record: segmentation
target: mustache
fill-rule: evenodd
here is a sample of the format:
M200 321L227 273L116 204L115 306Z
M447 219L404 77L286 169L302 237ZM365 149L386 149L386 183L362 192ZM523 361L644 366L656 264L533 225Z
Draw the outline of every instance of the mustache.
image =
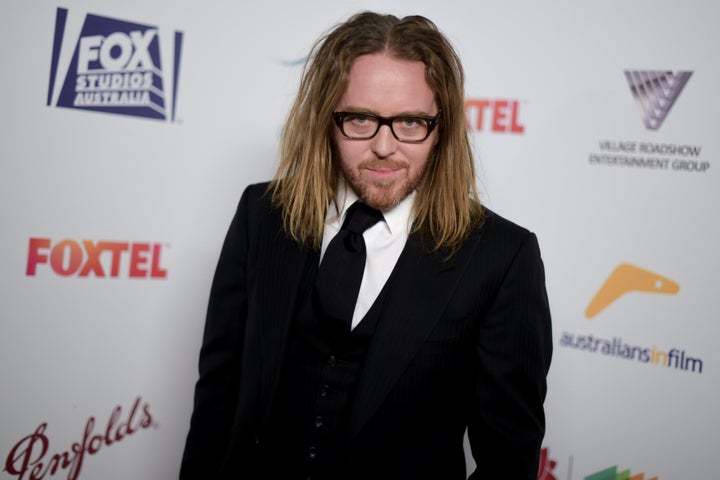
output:
M379 160L375 159L361 162L359 165L360 168L371 169L407 169L408 165L407 162L394 160Z

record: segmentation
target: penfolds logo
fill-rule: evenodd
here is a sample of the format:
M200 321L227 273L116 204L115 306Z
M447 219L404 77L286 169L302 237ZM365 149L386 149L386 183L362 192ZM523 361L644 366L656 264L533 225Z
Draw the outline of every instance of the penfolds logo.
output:
M123 440L141 430L156 426L150 411L150 406L138 396L128 411L124 414L122 406L118 405L113 409L105 426L96 429L96 418L91 416L87 421L81 439L73 444L66 450L52 454L51 443L47 434L48 422L41 423L36 430L18 441L10 451L5 462L5 471L19 480L40 480L67 470L67 480L78 480L86 457L98 453L105 448Z

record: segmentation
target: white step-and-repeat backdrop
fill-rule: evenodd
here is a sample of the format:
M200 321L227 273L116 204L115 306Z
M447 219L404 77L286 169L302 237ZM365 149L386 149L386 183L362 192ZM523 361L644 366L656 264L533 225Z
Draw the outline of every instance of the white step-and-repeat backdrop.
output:
M548 427L539 478L546 480L710 480L720 478L717 450L720 355L714 340L720 337L719 294L720 246L720 88L720 3L708 1L651 0L590 2L476 1L266 1L262 2L163 0L32 2L6 0L0 7L1 110L0 125L0 479L175 479L192 408L192 394L208 292L219 250L241 191L249 183L269 179L275 169L278 135L298 81L302 60L319 34L360 9L429 16L450 37L464 60L467 76L467 110L478 155L479 182L486 205L538 233L546 266L554 324L555 348L547 402Z

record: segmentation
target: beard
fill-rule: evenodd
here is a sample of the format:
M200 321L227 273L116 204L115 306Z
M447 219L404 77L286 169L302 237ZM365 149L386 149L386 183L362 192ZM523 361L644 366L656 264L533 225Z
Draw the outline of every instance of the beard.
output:
M397 162L386 160L364 162L354 169L347 166L344 162L340 161L340 168L347 183L363 202L372 207L381 211L386 211L396 206L418 187L424 176L428 165L427 161L411 174L403 178L396 178L384 180L363 178L362 173L366 168L398 168L406 172L410 172L408 164L404 162Z

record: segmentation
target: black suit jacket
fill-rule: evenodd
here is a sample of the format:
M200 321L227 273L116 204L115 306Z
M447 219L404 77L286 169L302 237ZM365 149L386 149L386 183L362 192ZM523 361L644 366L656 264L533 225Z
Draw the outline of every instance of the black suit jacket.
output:
M449 261L442 253L429 253L417 235L411 235L390 278L382 312L357 387L350 415L345 478L380 479L465 479L463 440L466 427L477 468L471 479L535 479L545 424L543 406L552 348L550 316L545 286L544 269L535 235L489 211L483 226L473 233ZM200 377L196 385L194 410L181 469L181 479L262 479L262 462L283 459L261 459L258 453L281 368L297 294L307 262L318 261L318 252L304 249L284 235L280 213L271 206L264 183L246 188L226 238L213 281L199 365Z

